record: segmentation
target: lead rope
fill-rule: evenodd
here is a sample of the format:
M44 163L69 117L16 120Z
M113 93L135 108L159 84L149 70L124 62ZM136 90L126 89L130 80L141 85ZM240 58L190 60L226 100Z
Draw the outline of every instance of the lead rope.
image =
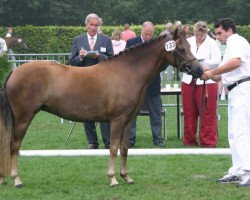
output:
M205 107L207 104L208 93L207 86L205 83L205 79L203 82L202 98L201 96L202 99L201 100L202 105L201 103L201 107L199 111L199 120L200 118L199 122L200 120L199 127L199 133L201 129L202 119L203 112L205 108Z

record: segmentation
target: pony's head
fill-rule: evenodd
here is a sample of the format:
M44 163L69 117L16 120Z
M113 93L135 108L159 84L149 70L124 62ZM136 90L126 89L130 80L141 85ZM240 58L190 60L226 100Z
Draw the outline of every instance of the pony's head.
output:
M195 78L201 77L203 73L203 69L201 65L196 58L195 58L190 49L190 46L183 32L178 32L178 30L176 30L173 36L168 34L167 41L165 44L165 49L170 55L168 60L170 64L177 68L179 70L186 73L191 75Z
M22 38L12 37L7 37L3 38L5 39L7 47L8 47L8 49L13 47L18 46L22 48L27 48L27 46Z

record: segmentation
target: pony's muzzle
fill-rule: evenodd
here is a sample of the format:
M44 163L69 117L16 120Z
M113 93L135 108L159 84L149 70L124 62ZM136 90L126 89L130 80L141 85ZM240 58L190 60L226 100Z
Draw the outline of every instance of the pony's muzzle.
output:
M192 75L194 79L196 79L200 77L201 77L204 72L202 67L200 66L185 65L184 68L185 68L185 72L190 75Z

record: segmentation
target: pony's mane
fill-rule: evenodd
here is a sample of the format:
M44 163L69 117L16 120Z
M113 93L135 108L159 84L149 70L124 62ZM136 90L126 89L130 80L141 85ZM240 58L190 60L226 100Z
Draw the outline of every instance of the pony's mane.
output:
M161 38L169 37L170 40L172 37L172 35L170 34L164 34L164 35L157 37L148 41L146 41L142 43L132 46L131 47L124 50L125 51L118 52L120 53L115 55L111 58L109 58L109 60L115 58L116 58L122 55L132 51L136 49L143 48L145 46L147 46L155 42L156 41L163 39Z

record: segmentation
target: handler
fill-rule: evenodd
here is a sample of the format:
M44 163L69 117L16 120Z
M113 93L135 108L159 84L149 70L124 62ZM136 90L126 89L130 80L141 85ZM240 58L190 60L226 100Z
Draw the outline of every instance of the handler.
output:
M228 96L228 137L232 158L232 166L226 175L218 180L219 183L238 183L239 187L245 186L246 187L250 187L250 118L250 66L250 46L247 40L236 33L236 28L234 22L229 18L224 18L216 21L214 25L216 37L222 44L227 44L227 46L222 62L219 67L205 72L202 77L203 80L211 79L218 81L222 80L223 85L227 87L229 91Z

